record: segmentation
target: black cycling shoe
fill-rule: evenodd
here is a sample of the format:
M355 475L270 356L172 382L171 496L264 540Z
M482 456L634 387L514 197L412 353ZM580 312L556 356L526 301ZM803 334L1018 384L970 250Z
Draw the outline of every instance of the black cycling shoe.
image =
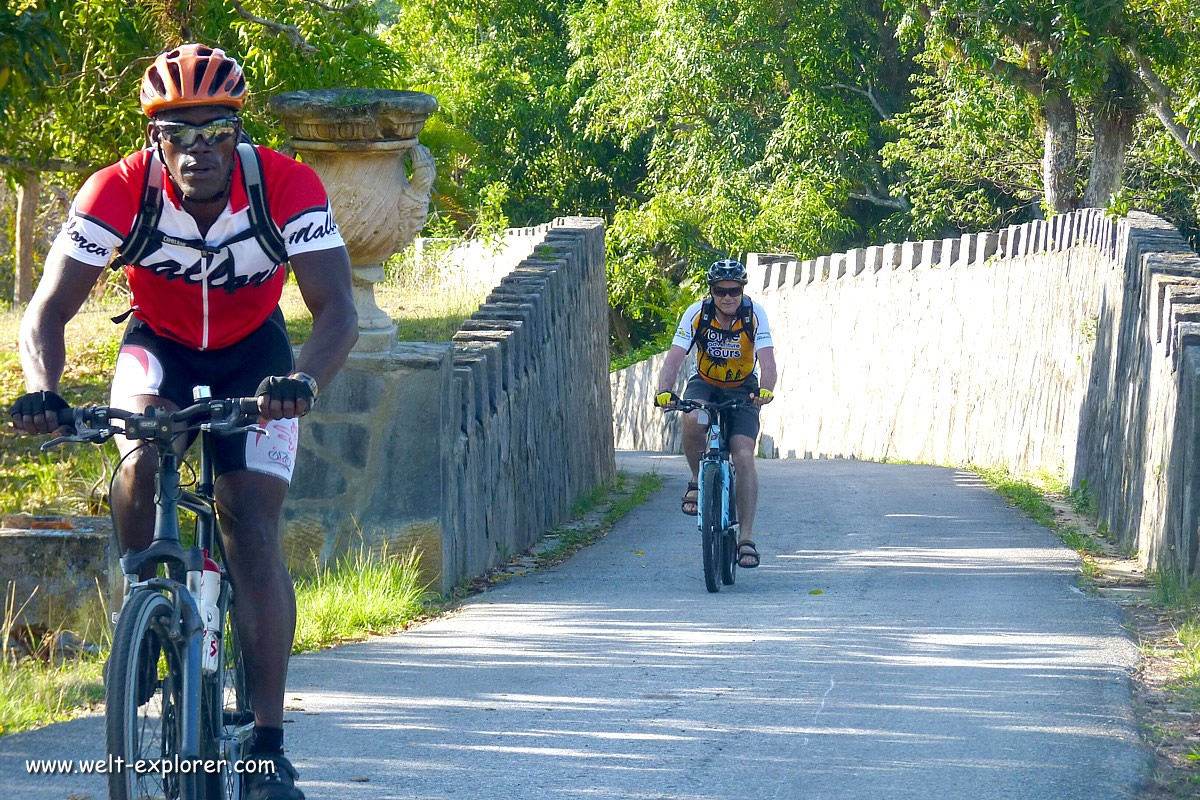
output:
M264 753L253 753L245 757L245 762L258 762L253 773L246 771L243 778L244 800L304 800L305 794L294 785L298 773L287 758L281 753L268 754ZM267 761L274 764L273 772Z

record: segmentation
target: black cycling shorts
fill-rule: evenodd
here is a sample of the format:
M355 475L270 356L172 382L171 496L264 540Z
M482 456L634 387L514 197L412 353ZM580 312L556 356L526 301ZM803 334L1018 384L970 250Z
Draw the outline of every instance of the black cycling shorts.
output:
M717 387L705 381L699 373L695 373L688 379L683 395L685 399L719 403L738 398L746 398L759 389L758 375L752 374L739 386L728 388ZM730 413L730 435L744 435L756 440L760 427L760 408L748 405L734 409Z
M214 398L251 397L265 377L290 374L294 369L293 353L282 312L277 309L258 329L230 347L214 350L198 351L156 334L147 324L135 318L130 319L121 344L110 392L110 405L139 413L145 409L133 407L132 398L139 395L160 396L181 408L193 404L193 386L208 385ZM270 435L244 433L213 436L214 470L217 475L247 469L276 476L290 483L295 464L299 433L298 419L271 420L265 425Z

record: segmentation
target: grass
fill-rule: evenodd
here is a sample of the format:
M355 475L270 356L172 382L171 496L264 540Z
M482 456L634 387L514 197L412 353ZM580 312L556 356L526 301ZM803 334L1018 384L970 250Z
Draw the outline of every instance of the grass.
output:
M27 658L18 663L0 661L0 735L19 732L79 716L82 711L93 708L104 700L102 677L104 655L88 656L81 660L66 662L58 667L42 661Z
M1150 603L1166 611L1171 621L1178 647L1175 655L1179 664L1179 673L1176 682L1169 687L1188 694L1193 704L1200 705L1200 582L1190 582L1185 584L1175 572L1154 571L1150 573L1153 589Z
M600 538L620 519L663 487L663 478L656 473L644 473L631 485L631 477L622 471L612 484L603 485L583 494L573 506L568 523L546 534L546 539L552 543L535 555L537 566L544 567L559 563Z
M104 701L102 670L110 643L104 609L104 595L97 595L98 602L88 604L88 618L83 620L83 635L76 638L86 641L91 630L100 631L96 638L102 643L98 652L84 652L55 664L51 652L18 658L9 645L16 640L37 647L47 640L37 641L34 632L15 623L24 605L17 602L14 585L9 582L3 605L3 616L0 620L0 736L72 718ZM54 631L55 638L64 632Z
M385 544L377 548L364 546L331 564L317 567L315 573L296 581L297 626L292 653L308 652L367 637L397 632L430 612L432 595L421 579L419 555L414 551L401 558L391 557Z
M1095 538L1080 530L1078 526L1062 522L1056 517L1054 507L1046 500L1047 496L1060 497L1067 500L1078 513L1094 513L1094 505L1085 483L1074 491L1058 476L1043 470L1031 476L1012 475L1005 467L968 466L1008 502L1023 511L1036 522L1057 534L1064 545L1078 552L1081 557L1081 573L1086 587L1100 575L1102 569L1089 557L1103 553L1103 549Z

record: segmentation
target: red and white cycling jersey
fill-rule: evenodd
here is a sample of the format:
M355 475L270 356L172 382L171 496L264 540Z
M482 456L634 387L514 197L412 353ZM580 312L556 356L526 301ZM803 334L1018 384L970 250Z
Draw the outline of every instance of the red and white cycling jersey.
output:
M213 255L166 242L136 265L126 266L134 314L160 335L197 350L219 349L232 345L257 329L278 306L286 274L265 252L254 237L230 244ZM91 175L75 198L67 219L51 250L103 269L130 231L140 207L146 170L152 158L147 148ZM332 214L327 195L318 175L309 167L266 147L256 147L262 163L262 179L272 219L282 232L288 256L345 245ZM240 164L236 157L228 205L203 238L193 218L185 210L164 168L162 211L158 228L163 234L185 240L198 238L215 247L251 227L248 202Z

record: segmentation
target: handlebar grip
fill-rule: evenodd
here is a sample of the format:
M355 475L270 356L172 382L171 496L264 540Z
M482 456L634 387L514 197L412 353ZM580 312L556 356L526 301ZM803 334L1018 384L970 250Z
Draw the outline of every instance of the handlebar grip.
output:
M259 416L258 397L245 397L239 398L234 401L241 414L247 417L256 418Z

